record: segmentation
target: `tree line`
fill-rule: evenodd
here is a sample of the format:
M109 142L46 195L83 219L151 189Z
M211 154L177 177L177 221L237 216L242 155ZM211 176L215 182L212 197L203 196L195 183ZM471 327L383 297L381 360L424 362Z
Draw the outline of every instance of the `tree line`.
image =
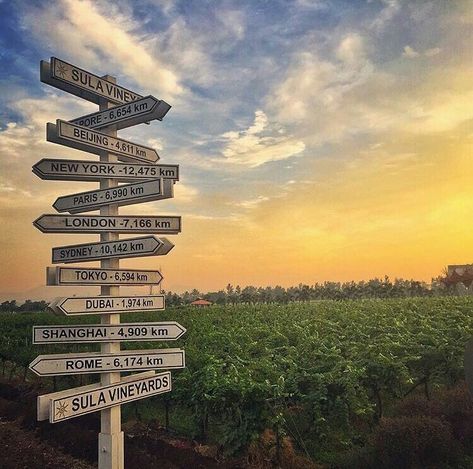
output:
M271 303L282 304L293 302L304 302L323 299L334 300L382 298L428 297L458 294L459 287L455 285L445 285L443 277L434 278L430 284L422 281L401 279L397 278L392 280L387 276L383 277L360 281L336 282L328 281L311 285L303 284L286 288L278 285L262 287L233 285L229 283L224 289L204 293L196 289L179 293L168 291L161 291L165 294L167 306L177 306L186 305L200 298L207 300L219 305L254 304L267 304ZM20 306L15 300L5 301L0 304L0 312L21 312L44 311L49 304L45 301L33 301L28 299Z
M444 296L459 293L456 286L447 287L439 276L429 284L421 281L401 279L397 278L393 280L386 276L382 278L376 278L365 281L334 282L328 281L311 285L303 284L286 288L281 286L267 287L244 286L228 284L226 288L218 291L203 293L195 289L180 294L166 291L166 304L170 306L176 306L188 304L200 298L219 304L242 304L270 303L285 304L292 302L304 302L323 299L338 300L372 298L394 298Z

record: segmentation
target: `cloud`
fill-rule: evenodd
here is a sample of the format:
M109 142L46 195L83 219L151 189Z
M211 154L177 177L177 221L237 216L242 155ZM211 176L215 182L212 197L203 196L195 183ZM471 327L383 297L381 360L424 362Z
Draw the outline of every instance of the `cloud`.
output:
M412 46L407 45L406 47L405 45L402 55L405 57L410 58L414 58L419 56L420 54L411 47Z
M282 160L298 155L306 148L302 141L283 135L281 135L277 126L270 124L266 114L261 110L256 110L253 124L248 129L241 131L230 131L223 134L222 137L226 143L225 147L222 152L227 162L244 165L251 167L256 167L268 162Z
M401 6L399 0L382 0L382 2L385 6L384 7L376 18L371 22L370 28L377 32L381 32L392 19L400 12Z
M124 15L115 5L107 4L107 12L99 7L97 3L86 0L62 0L42 9L30 9L23 20L36 37L40 37L43 42L55 44L55 48L67 57L73 52L73 58L81 64L86 64L104 72L108 69L119 70L149 92L157 93L168 98L181 94L184 90L177 75L155 55L151 54L154 42L153 36L137 32L143 29L131 16Z

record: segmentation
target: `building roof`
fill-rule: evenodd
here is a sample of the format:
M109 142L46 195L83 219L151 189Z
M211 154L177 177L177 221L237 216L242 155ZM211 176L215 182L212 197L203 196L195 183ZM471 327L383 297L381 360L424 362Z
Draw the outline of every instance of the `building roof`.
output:
M198 299L190 303L191 305L198 306L208 306L212 304L213 303L204 299L198 298Z

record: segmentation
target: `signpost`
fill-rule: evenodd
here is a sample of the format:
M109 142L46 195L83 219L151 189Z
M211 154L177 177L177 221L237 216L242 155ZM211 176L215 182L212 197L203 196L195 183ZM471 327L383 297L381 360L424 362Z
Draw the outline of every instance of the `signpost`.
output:
M179 180L179 165L165 165L161 164L157 165L122 163L115 163L97 162L82 160L70 160L50 159L46 158L41 160L32 167L32 172L42 179L47 180L96 181L97 182L106 179L114 179L118 182L129 182L139 180L148 180L154 178L170 179L174 181Z
M100 268L64 267L47 268L47 285L101 285L101 296L58 298L50 306L53 311L67 315L100 314L101 324L57 326L34 326L33 343L38 344L100 342L101 352L38 356L29 367L40 376L100 373L100 383L44 395L38 397L38 419L55 423L92 412L101 411L101 430L99 434L98 469L123 469L124 462L123 437L120 404L171 391L171 373L148 371L121 378L120 372L185 367L184 351L180 349L134 350L120 351L121 341L178 340L187 330L176 322L133 323L120 324L120 313L125 312L164 310L164 295L119 296L119 285L152 285L161 283L162 274L155 270L120 269L119 258L166 255L174 246L168 239L149 236L119 240L119 233L178 234L181 230L181 218L177 216L119 216L119 206L164 199L173 197L173 183L179 179L179 167L175 165L156 165L159 157L155 149L116 137L117 130L153 120L162 120L170 108L169 104L152 96L144 97L116 84L115 78L107 75L101 77L52 56L51 62L41 61L41 81L99 105L99 111L67 122L58 118L55 124L47 123L47 141L99 155L99 161L67 160L44 158L33 166L32 171L43 180L94 181L101 183L98 189L59 197L54 204L56 211L74 213L100 209L100 215L66 215L44 214L32 223L43 233L100 233L100 242L57 247L52 250L52 263L100 261ZM118 187L119 182L130 183Z
M50 404L51 400L60 398L62 399L81 393L98 390L101 386L100 382L78 387L73 389L69 389L37 396L37 421L44 421L49 419L50 409ZM144 371L146 372L137 373L123 377L121 380L122 383L125 383L155 376L155 371Z
M40 66L40 80L50 85L99 105L105 100L113 103L120 104L132 102L142 97L140 95L118 85L113 81L104 77L100 77L57 58L51 56L51 62L41 61Z
M163 277L159 271L151 270L119 269L97 268L58 267L47 267L47 285L51 286L58 285L157 285L162 281Z
M130 141L114 137L110 135L93 130L58 119L55 124L51 123L47 123L47 139L48 141L99 155L103 150L114 154L122 161L129 161L133 162L140 161L146 163L154 163L159 160L159 156L155 149L145 146L136 144Z
M117 241L81 244L68 246L56 247L52 249L52 263L64 263L81 262L99 260L109 258L127 258L147 256L158 256L165 255L175 246L166 238L158 238L154 236L143 236L145 237L131 238Z
M88 211L97 210L102 206L113 203L119 206L166 199L173 197L173 181L169 179L165 180L159 179L154 179L148 181L128 184L107 189L84 192L60 197L54 202L53 207L59 212L78 213Z
M175 216L127 216L105 215L67 215L43 214L33 222L34 226L44 233L104 233L108 232L117 233L143 233L166 234L178 234L181 230L181 217Z
M122 323L118 325L108 325L90 324L59 326L54 325L48 326L33 326L33 344L76 343L97 343L113 341L158 341L177 340L185 334L186 329L178 323L172 322L138 323Z
M163 101L159 100L152 96L149 96L135 100L131 103L121 105L74 119L69 122L93 129L98 129L109 126L115 130L119 130L142 123L157 119L161 121L172 106Z
M73 354L64 354L40 355L30 363L29 369L39 376L53 376L74 374L95 373L101 373L118 371L122 372L129 371L162 369L185 368L185 355L183 350L179 349L163 349L161 350L123 351L112 353L93 352Z
M51 423L56 423L64 420L93 412L99 411L109 408L119 408L120 404L171 391L171 372L157 373L152 377L144 378L128 382L116 383L101 387L95 390L78 392L69 396L60 398L61 397L50 399L50 406L49 419Z
M99 314L103 313L126 312L136 312L147 311L164 310L164 295L147 295L143 296L110 296L88 297L72 297L58 298L52 302L49 306L55 313L69 315Z

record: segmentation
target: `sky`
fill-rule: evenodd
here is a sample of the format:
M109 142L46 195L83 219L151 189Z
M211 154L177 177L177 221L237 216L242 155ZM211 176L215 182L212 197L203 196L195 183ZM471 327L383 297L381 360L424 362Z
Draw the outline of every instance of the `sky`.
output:
M97 106L39 81L39 62L54 56L98 75L112 74L119 84L143 95L151 94L173 105L164 120L119 131L119 136L157 149L164 164L179 164L181 179L175 186L175 198L120 208L120 214L182 215L182 233L169 237L176 247L166 256L123 260L123 268L159 268L164 276L163 289L177 291L195 288L204 291L223 289L227 284L264 286L367 279L386 275L427 281L441 274L446 265L472 263L473 221L472 147L473 91L473 2L464 1L340 0L195 1L159 0L115 1L60 0L52 1L0 1L0 259L0 297L18 296L44 298L65 293L64 287L45 287L45 270L50 261L52 247L96 241L99 235L41 234L31 223L42 213L55 213L51 205L59 196L98 188L95 182L42 181L31 172L31 165L45 157L95 160L99 157L45 141L46 123L75 118L97 110Z

